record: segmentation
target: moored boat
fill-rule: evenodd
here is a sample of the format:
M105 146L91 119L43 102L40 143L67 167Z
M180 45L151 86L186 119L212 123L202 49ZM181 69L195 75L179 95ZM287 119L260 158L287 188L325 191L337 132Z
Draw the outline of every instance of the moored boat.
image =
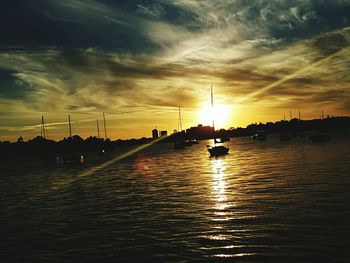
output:
M267 136L265 132L263 131L256 131L258 132L250 137L254 140L263 141L265 141L267 138Z
M207 149L210 154L210 156L215 157L223 155L228 154L229 150L229 148L225 146L221 145L217 146L216 143L219 143L216 138L215 133L215 128L214 117L213 120L213 129L214 141L214 145L212 146L207 146ZM213 90L211 85L211 100L212 108L214 107L213 104Z

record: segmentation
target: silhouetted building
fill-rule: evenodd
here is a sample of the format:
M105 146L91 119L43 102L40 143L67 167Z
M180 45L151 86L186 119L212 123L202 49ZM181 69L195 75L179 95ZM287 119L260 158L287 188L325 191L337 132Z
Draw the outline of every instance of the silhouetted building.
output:
M158 130L157 129L153 129L152 132L152 137L153 139L157 139L159 137L158 134Z
M167 136L167 131L165 130L161 131L160 130L160 135L161 137L166 136Z

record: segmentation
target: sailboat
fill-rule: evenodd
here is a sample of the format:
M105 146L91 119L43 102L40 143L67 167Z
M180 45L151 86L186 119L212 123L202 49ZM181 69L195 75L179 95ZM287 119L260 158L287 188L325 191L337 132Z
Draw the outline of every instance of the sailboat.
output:
M98 147L97 151L97 155L102 156L106 155L106 152L103 146L102 144L101 146L100 135L99 125L99 121L98 118L96 123L97 131L97 147Z
M209 151L211 157L212 156L218 156L227 154L229 150L229 148L222 145L217 146L218 141L216 139L215 130L214 115L213 117L213 127L214 141L214 145L212 146L207 146L207 150ZM212 109L214 108L213 99L213 89L211 84L211 99Z
M44 139L46 139L45 125L44 121L44 117L42 114L41 123L41 137Z
M43 163L51 163L57 161L58 161L59 158L58 158L57 154L54 153L50 147L49 142L50 141L46 140L46 133L44 117L42 114L41 123L41 137L40 135L41 141L40 141L43 151L41 154L40 158Z
M84 156L81 154L79 154L73 153L77 150L73 147L77 147L76 146L74 142L74 137L72 137L72 133L71 120L70 115L68 115L69 132L69 136L68 140L69 144L67 145L68 147L68 151L73 151L67 155L63 157L63 160L65 164L69 164L84 163Z
M104 144L104 148L105 152L110 152L114 151L114 148L113 144L109 138L108 139L107 132L107 128L105 114L103 111L103 117L104 133L105 139Z
M176 137L177 137L176 141L174 142L173 149L177 150L182 149L184 149L186 145L183 136L182 127L181 112L180 105L179 107L179 113L178 126L178 130L179 128L180 132L178 132Z

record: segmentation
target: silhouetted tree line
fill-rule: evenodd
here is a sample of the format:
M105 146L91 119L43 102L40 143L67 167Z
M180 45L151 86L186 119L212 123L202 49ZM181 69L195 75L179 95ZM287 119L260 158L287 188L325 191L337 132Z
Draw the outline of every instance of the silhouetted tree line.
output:
M7 141L3 142L0 142L0 158L3 159L16 157L29 156L40 156L47 157L51 155L60 155L76 153L81 153L91 151L102 151L100 150L111 151L114 147L113 142L108 139L106 140L99 138L91 136L84 140L79 135L75 135L67 138L66 137L62 140L57 142L55 141L46 139L40 136L38 136L26 142L25 142L21 136L16 143L11 143Z
M57 142L52 140L45 139L39 136L25 142L21 136L17 142L12 143L7 141L0 142L0 157L1 159L25 156L44 156L77 153L82 153L92 151L99 151L103 150L107 152L113 150L115 146L119 146L145 144L151 142L152 138L147 138L122 140L120 139L115 141L107 140L91 136L84 140L79 135L75 135ZM244 128L232 128L228 130L222 129L215 131L215 138L230 137L251 136L259 131L263 131L267 134L297 133L311 131L327 132L328 131L341 129L345 130L350 128L350 117L329 117L325 119L305 120L293 119L289 121L283 121L251 124ZM208 126L198 132L179 132L163 138L160 142L172 142L184 140L197 139L197 140L214 138L214 132L212 128Z
M240 128L228 130L220 130L219 133L224 134L230 137L247 136L251 136L259 131L263 131L267 134L283 134L287 133L294 134L302 132L313 131L322 132L326 132L334 130L345 130L350 128L350 117L328 117L324 119L302 120L295 118L289 121L283 121L285 120L274 122L276 123L271 122L255 124L251 124L244 128Z
M237 127L239 128L222 129L215 131L215 138L234 137L251 136L255 134L260 131L263 131L267 134L284 134L289 133L291 135L309 131L325 132L333 130L345 130L350 128L350 117L328 117L324 119L302 120L295 118L289 121L284 120L275 122L259 123L250 124L245 128ZM199 130L202 132L188 132L180 134L181 133L174 134L169 136L166 141L176 141L180 139L195 139L199 140L206 139L210 139L214 138L214 132L212 127L202 127L206 129Z

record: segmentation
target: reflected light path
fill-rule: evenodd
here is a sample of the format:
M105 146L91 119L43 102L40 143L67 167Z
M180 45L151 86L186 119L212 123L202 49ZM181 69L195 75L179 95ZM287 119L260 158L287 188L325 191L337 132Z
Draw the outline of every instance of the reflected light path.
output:
M227 240L231 239L231 235L227 235L225 230L225 226L223 222L230 220L229 213L227 210L231 207L227 193L227 184L225 170L225 164L223 159L211 159L212 171L212 188L211 186L212 194L212 199L214 203L212 208L214 212L211 219L215 224L211 227L214 229L213 234L209 236L209 240Z
M202 249L212 251L212 256L215 258L240 258L248 256L253 256L258 255L254 252L245 253L246 245L237 241L241 239L241 235L245 230L235 228L231 225L235 220L240 219L240 215L236 215L234 211L240 204L233 200L233 190L230 186L230 180L232 183L232 179L228 178L229 175L225 172L227 164L225 159L211 159L212 175L212 183L211 185L212 199L214 203L212 207L213 213L211 220L214 223L210 230L211 235L206 237L213 242L210 246L202 247ZM234 174L230 173L231 177Z
M240 194L235 192L236 183L232 181L232 176L236 175L237 170L232 173L232 162L229 166L230 170L229 174L225 171L228 166L227 159L223 158L224 159L212 159L211 162L212 175L211 190L211 198L213 202L211 208L212 214L210 218L211 223L208 231L210 234L204 237L210 241L207 246L204 246L200 249L210 251L211 257L218 259L221 258L242 258L258 255L255 251L248 252L248 248L246 244L242 243L241 239L250 235L249 232L251 230L236 225L236 222L242 219L242 213L236 212L242 204L237 200Z
M227 183L225 179L226 175L225 173L224 160L220 159L211 160L213 177L212 188L213 198L215 202L214 210L223 211L230 206L227 202L226 189ZM216 214L220 214L220 212L216 212Z

